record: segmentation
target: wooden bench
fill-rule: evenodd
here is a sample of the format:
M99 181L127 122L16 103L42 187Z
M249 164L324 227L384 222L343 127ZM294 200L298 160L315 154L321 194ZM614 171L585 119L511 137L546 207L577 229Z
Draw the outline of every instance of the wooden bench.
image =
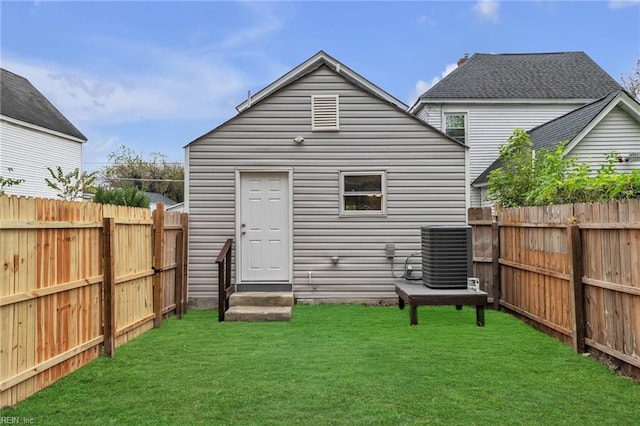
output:
M487 302L487 293L483 291L472 291L465 289L435 289L424 286L420 280L414 283L402 282L395 283L396 294L399 296L399 308L404 309L406 303L410 308L410 325L418 325L417 312L417 306L434 305L455 305L457 309L461 309L463 305L471 306L475 306L476 310L476 322L478 326L484 326L484 307Z

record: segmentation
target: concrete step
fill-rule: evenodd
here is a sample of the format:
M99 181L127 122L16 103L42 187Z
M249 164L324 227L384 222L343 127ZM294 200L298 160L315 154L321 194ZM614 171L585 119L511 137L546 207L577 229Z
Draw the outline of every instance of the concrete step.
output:
M242 306L269 307L292 307L294 304L293 292L235 292L230 296L229 307Z
M267 321L290 321L292 313L292 307L288 306L273 306L269 307L261 306L233 306L228 309L225 314L225 321L244 321L248 322Z

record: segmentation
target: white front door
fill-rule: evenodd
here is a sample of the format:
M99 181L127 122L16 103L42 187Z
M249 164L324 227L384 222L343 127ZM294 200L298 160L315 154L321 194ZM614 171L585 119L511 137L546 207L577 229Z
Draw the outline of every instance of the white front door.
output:
M240 256L240 282L281 282L289 280L289 258L290 254L289 239L289 185L287 172L240 172L240 234L239 238Z

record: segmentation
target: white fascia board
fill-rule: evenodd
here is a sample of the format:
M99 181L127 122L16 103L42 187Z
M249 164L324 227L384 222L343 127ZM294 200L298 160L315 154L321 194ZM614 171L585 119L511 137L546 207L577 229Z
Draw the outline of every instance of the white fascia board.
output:
M418 114L417 113L423 105L427 103L428 102L425 102L420 99L418 99L408 110L408 112L414 115Z
M580 142L585 137L616 107L620 106L632 116L636 121L640 122L640 105L628 97L624 92L620 92L580 133L573 138L567 146L564 153L565 156L569 154Z
M190 185L190 146L188 145L184 147L184 172L183 170L184 176L183 190L184 204L184 211L189 213L190 195L189 197Z
M26 122L2 115L0 115L0 120L5 121L12 124L23 127L33 130L52 135L72 141L80 143L88 142L73 136L69 135L49 129Z
M483 188L488 186L488 182L484 182L482 183L472 183L471 186L475 188Z

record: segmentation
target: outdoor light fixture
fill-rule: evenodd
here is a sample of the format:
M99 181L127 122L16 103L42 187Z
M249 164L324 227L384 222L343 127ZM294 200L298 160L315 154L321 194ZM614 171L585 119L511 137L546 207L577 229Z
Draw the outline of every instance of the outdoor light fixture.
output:
M625 158L621 155L618 156L618 162L622 163L625 162L639 162L640 160L640 152L630 152Z
M298 136L293 139L293 140L296 144L300 144L304 142L304 137L300 136Z

